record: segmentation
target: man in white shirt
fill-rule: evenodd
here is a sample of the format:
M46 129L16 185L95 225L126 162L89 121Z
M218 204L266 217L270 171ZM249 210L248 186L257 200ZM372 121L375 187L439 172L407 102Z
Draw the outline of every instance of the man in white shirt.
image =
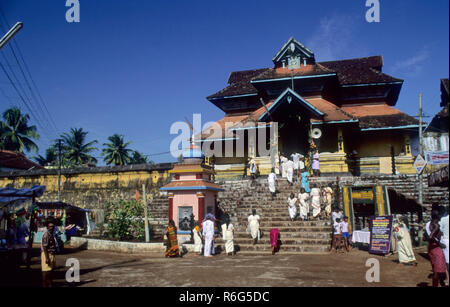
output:
M300 160L300 156L302 156L298 153L293 153L291 156L294 164L293 167L294 171L294 175L297 179L297 181L299 180Z
M268 179L269 191L271 192L272 196L272 200L273 200L276 193L276 183L277 177L275 173L274 169L272 169L270 174L268 175Z
M335 206L334 211L332 214L332 219L333 223L335 222L337 218L342 219L342 213L337 206L336 208Z
M207 257L212 257L211 254L214 238L214 223L209 215L207 215L206 220L202 223L202 227L203 231L202 233L205 241L204 248L204 256Z
M336 254L338 250L339 249L341 248L342 231L342 227L341 220L338 218L337 218L333 225L334 230L333 235L333 243Z
M288 181L291 186L293 185L293 181L294 167L294 162L290 160L289 160L285 163L286 171L286 176Z

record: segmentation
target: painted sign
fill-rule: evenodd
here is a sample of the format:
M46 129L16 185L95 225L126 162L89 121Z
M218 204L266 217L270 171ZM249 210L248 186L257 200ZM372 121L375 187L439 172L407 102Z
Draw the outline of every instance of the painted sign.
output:
M448 165L432 173L428 176L428 185L431 186L448 186L449 178L449 167Z
M449 151L433 151L435 152L430 151L426 151L424 152L426 163L432 165L436 165L449 164Z
M414 163L414 167L415 167L418 174L420 174L425 167L427 163L425 159L419 154L416 159Z
M370 240L369 253L374 254L384 255L388 254L390 250L392 229L392 224L393 220L392 216L372 216L370 219L370 233L371 231Z

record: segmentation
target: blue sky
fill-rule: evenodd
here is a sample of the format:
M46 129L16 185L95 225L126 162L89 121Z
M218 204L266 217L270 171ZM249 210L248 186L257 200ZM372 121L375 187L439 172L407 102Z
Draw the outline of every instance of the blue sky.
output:
M167 152L173 136L169 134L171 123L193 117L192 113L201 113L203 123L220 119L224 113L207 101L205 97L223 88L231 71L271 67L271 58L292 35L314 52L317 60L322 61L379 55L384 57L384 72L406 80L396 107L412 116L417 113L419 91L424 94L424 112L432 116L439 111L439 79L449 77L449 1L381 0L381 23L369 23L365 22L365 0L337 1L265 1L259 0L223 1L177 0L167 1L151 0L81 0L81 23L67 23L65 0L0 0L0 7L10 24L21 20L25 26L16 38L34 79L60 134L74 127L82 127L89 132L90 139L98 139L100 148L113 133L123 134L132 143L131 147L146 154ZM11 105L23 105L4 73L0 70L0 111ZM51 129L40 129L41 138L38 142L42 153L56 134ZM21 75L10 51L8 47L2 50L16 72ZM173 157L167 154L149 157L156 162L174 161ZM0 62L6 64L4 57L0 55ZM0 22L6 28L4 20L0 15Z

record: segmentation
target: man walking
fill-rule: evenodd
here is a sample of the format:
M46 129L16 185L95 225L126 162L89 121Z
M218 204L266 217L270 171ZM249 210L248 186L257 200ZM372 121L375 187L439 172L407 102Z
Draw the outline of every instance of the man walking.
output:
M48 217L46 223L47 231L42 235L41 250L41 258L42 280L42 287L52 287L52 272L56 264L55 258L56 248L57 250L56 239L54 235L55 221L54 217Z
M213 247L214 235L214 223L211 218L211 215L207 215L205 220L202 225L203 233L202 233L204 241L205 241L204 246L204 256L207 257L212 257L211 252Z

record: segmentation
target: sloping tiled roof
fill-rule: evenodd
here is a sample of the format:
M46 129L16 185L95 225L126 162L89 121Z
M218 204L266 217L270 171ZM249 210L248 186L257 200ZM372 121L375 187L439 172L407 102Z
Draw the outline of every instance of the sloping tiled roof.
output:
M28 170L32 168L35 169L43 169L44 167L28 159L24 154L17 152L6 150L0 150L0 167L9 168L9 169Z
M358 84L379 83L398 82L402 82L403 80L393 77L381 72L381 68L383 65L383 61L382 56L374 56L370 57L362 58L325 62L321 62L322 65L329 69L337 72L340 84L343 85Z
M325 114L323 120L324 122L331 121L341 121L354 119L354 117L350 114L346 112L342 109L338 107L334 104L322 98L307 98L306 100L323 113Z
M283 78L294 76L294 77L301 76L309 76L324 75L332 73L336 73L335 72L319 64L303 66L299 68L292 70L288 68L274 68L268 69L252 79L252 81Z
M323 75L332 73L336 73L341 85L365 84L376 83L403 82L402 79L395 78L382 72L383 61L382 56L372 56L370 57L360 58L325 62L321 62L314 65L303 66L294 70L294 76L302 76ZM260 69L232 72L228 80L229 86L212 95L208 96L207 99L222 97L257 93L256 89L250 82L254 80L260 80L282 78L291 76L291 70L284 68L264 68Z
M359 124L361 129L374 128L393 127L397 127L413 125L416 125L420 122L416 119L406 114L395 108L385 104L375 104L373 105L343 106L342 110L346 112L359 119Z

